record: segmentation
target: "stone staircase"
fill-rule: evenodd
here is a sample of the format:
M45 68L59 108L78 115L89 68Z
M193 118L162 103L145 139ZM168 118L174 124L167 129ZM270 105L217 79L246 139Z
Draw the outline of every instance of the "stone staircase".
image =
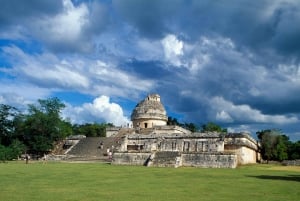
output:
M109 162L109 160L107 154L107 149L109 149L113 151L117 150L119 146L119 142L120 138L116 137L88 137L80 140L67 154L67 158L68 160L81 161L91 161L95 160L105 162ZM102 142L103 146L100 146Z
M155 155L154 155L150 166L165 167L176 167L180 166L181 158L180 154L179 152L163 151L158 151L160 152L156 152Z

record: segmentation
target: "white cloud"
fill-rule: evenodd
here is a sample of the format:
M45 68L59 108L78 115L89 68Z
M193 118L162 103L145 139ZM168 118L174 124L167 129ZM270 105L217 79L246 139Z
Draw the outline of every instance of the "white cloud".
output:
M227 128L228 132L232 133L237 132L244 132L242 131L246 132L250 132L250 128L249 125L240 125L237 127L229 127Z
M233 122L233 120L231 116L226 112L223 110L219 112L217 112L216 116L216 120L224 122Z
M67 104L67 108L63 111L63 116L66 118L70 119L72 123L89 123L96 122L101 123L103 122L112 123L117 126L123 126L130 122L130 120L126 117L124 115L122 107L116 103L110 102L110 98L104 95L97 98L91 103L84 103L83 105L76 107L71 107L73 106Z
M30 24L32 29L32 33L36 36L41 39L49 45L57 49L64 48L71 46L82 51L89 51L91 47L89 43L82 43L83 36L84 32L84 29L87 25L89 23L88 18L89 10L85 4L81 4L75 8L71 0L63 0L63 12L53 17L36 19L35 23Z
M234 105L232 102L228 101L221 97L213 97L211 103L212 111L214 111L215 115L215 119L219 120L223 120L225 122L231 121L233 120L237 122L243 121L241 122L258 123L264 123L285 124L300 122L298 118L294 116L291 117L282 115L270 115L262 114L259 110L253 109L250 106L246 105Z
M31 82L45 87L56 88L72 88L83 89L89 87L89 81L80 71L80 66L77 66L73 63L69 63L63 60L61 61L55 56L48 53L44 53L40 55L31 55L27 54L20 49L16 47L4 47L3 49L6 54L10 55L14 65L12 69L8 69L5 71L9 71L13 74L18 77L27 78Z
M166 60L176 66L180 66L181 65L180 58L183 54L183 48L184 44L183 41L176 39L178 38L174 35L170 34L161 40L161 41L164 51Z
M149 79L142 79L128 72L124 71L110 63L107 63L103 61L90 59L83 57L66 57L62 60L50 53L46 53L31 55L27 54L17 47L13 46L14 47L4 47L3 50L9 56L13 66L12 68L1 69L2 72L14 76L16 81L21 80L25 80L31 84L47 89L49 93L54 91L75 90L86 94L90 94L96 96L100 94L121 96L122 97L137 97L139 92L150 91L155 86L155 82Z
M112 65L111 65L99 60L98 60L90 67L89 72L92 76L93 75L94 79L102 82L109 86L115 86L120 89L124 90L128 89L136 91L146 91L150 89L154 83L152 81L144 79L144 80L134 76L127 72L123 71ZM119 94L122 94L121 90Z

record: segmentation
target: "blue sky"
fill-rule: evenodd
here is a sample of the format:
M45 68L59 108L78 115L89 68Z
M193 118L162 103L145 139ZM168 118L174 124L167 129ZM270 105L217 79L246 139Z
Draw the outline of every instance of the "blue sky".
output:
M300 5L298 0L263 0L259 1L221 0L217 1L205 0L154 0L150 1L136 0L74 0L28 1L10 0L1 0L0 23L0 103L12 105L24 109L27 104L34 103L39 99L59 97L67 106L62 115L74 123L97 122L111 122L117 125L125 125L130 119L131 112L135 105L149 93L159 93L169 115L177 118L182 122L192 122L200 125L211 121L219 124L233 132L248 131L255 137L255 132L264 129L280 129L293 140L300 140Z

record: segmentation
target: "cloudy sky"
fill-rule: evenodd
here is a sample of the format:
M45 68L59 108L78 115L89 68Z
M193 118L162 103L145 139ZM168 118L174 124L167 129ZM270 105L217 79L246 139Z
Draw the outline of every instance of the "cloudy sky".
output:
M248 0L150 0L47 0L0 0L0 103L25 108L27 104L51 97L59 97L67 106L62 115L74 123L97 122L111 122L117 125L124 125L129 121L131 112L135 105L149 93L159 93L169 115L183 122L191 122L201 125L210 121L217 123L233 132L248 131L254 136L257 130L279 128L293 140L300 140L300 0L262 0L258 1Z

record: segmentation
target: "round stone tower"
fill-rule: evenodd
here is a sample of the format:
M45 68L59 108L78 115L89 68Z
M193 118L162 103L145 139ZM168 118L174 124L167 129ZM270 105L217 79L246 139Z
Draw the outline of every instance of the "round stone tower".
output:
M168 117L167 119L166 111L164 107L160 101L160 96L157 94L150 94L143 100L139 103L137 105L133 111L131 117L131 119L133 123L133 127L136 128L153 128L151 127L165 125L167 124Z

